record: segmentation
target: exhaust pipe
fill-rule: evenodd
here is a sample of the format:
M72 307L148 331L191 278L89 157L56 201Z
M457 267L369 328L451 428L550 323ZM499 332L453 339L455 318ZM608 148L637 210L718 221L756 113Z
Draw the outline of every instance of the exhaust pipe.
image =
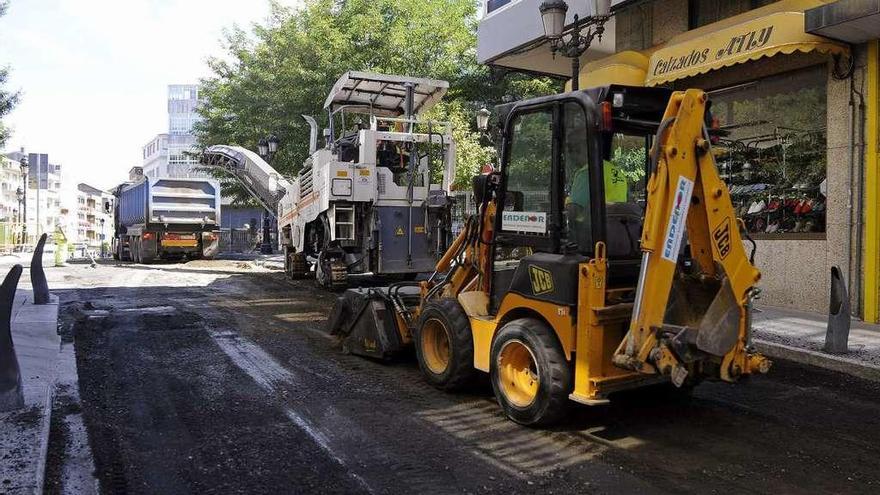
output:
M315 153L317 149L318 129L318 125L316 121L313 117L306 115L301 115L302 118L309 124L310 128L309 151L309 155Z

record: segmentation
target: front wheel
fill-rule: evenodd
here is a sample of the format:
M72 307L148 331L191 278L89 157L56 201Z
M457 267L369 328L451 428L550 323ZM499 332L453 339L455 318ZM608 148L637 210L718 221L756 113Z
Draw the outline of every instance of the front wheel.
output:
M524 318L511 321L503 326L492 343L490 373L495 396L507 416L518 423L530 426L545 426L557 421L564 415L568 405L568 397L572 388L571 368L553 331L546 324L536 319Z
M421 313L417 330L414 334L414 341L419 365L427 381L436 388L449 391L463 388L474 381L476 374L473 364L474 354L472 334L468 317L459 303L452 298L445 298L427 303Z

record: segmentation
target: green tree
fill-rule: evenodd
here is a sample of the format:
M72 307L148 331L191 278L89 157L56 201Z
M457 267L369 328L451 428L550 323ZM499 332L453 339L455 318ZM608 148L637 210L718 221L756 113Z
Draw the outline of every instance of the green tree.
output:
M19 100L19 93L9 91L4 89L8 76L8 68L4 67L0 67L0 120L1 119L11 111ZM2 120L0 122L0 149L4 146L10 134L10 130L2 124ZM9 3L5 0L0 0L0 18L6 13Z
M286 176L296 173L307 156L309 129L299 115L311 115L326 123L322 108L325 97L337 78L350 69L442 79L450 82L450 90L444 102L431 111L430 118L453 122L457 144L457 169L455 182L464 187L484 163L494 161L494 150L483 143L473 124L476 110L510 99L518 99L559 91L560 85L552 80L505 74L476 63L476 3L472 0L417 0L402 2L395 0L306 0L299 8L291 9L273 3L271 16L265 24L253 26L252 35L239 28L228 29L224 41L225 56L209 59L213 75L202 81L202 93L205 103L200 110L204 120L195 128L200 145L231 144L255 149L260 138L273 133L281 139L282 145L273 165ZM232 184L224 184L228 191L242 192Z

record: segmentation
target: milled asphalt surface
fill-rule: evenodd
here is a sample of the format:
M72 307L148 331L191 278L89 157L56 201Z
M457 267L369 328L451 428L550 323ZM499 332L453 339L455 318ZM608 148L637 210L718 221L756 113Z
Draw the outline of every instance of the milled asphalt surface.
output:
M735 385L711 383L698 386L691 400L675 400L658 393L630 393L617 398L609 407L577 407L566 422L551 430L525 429L503 418L485 382L464 394L446 394L424 386L412 355L388 365L343 354L323 328L335 295L316 289L311 281L289 281L280 273L239 262L218 261L191 266L76 265L47 272L62 302L62 327L75 345L82 416L103 493L825 493L878 493L880 481L880 385L836 373L778 361L769 375ZM56 462L66 463L65 446L54 445ZM50 477L47 482L64 492L64 480Z

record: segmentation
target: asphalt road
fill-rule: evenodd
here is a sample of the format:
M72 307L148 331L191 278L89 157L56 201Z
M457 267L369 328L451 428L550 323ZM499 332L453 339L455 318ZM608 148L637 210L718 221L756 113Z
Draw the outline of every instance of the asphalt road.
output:
M880 385L784 362L776 363L770 374L735 386L711 383L699 386L690 400L674 400L659 394L627 393L606 407L577 407L566 422L551 430L528 430L502 418L487 381L466 394L446 394L424 386L412 355L388 365L344 354L323 328L335 295L316 289L311 281L287 281L282 274L239 263L218 261L189 265L103 265L94 269L81 265L49 270L50 283L62 299L62 330L75 342L81 407L102 493L876 493L880 492Z

